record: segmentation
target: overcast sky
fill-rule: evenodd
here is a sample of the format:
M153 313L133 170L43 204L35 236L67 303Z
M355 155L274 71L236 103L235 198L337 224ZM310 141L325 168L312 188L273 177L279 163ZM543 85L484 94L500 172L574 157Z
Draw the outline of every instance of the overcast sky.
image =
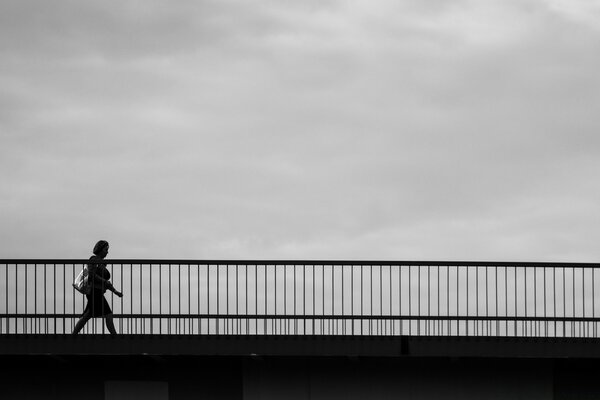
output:
M87 258L98 238L111 242L109 258L467 260L600 262L600 2L588 0L249 1L245 0L167 1L0 0L0 258Z

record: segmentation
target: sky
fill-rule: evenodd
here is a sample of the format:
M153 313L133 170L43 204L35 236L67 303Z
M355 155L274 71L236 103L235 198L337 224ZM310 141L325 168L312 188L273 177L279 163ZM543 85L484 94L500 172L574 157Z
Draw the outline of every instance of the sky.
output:
M152 1L0 0L0 258L88 258L97 239L111 242L109 258L204 259L446 260L600 262L600 2L587 0L352 0L286 1L204 0L192 2Z

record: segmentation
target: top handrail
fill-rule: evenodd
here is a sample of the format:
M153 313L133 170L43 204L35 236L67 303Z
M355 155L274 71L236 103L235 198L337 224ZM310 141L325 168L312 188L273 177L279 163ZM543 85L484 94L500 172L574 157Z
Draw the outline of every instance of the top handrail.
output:
M155 265L166 264L189 265L316 265L339 266L358 266L362 265L371 266L391 266L395 265L410 266L448 266L471 267L537 267L558 268L562 267L579 268L600 268L600 263L586 262L555 262L533 261L441 261L379 260L306 260L276 259L199 259L195 260L189 259L112 259L108 258L101 261L108 264L151 264ZM29 259L0 259L0 264L83 264L91 262L88 258L72 259L56 259L33 258Z

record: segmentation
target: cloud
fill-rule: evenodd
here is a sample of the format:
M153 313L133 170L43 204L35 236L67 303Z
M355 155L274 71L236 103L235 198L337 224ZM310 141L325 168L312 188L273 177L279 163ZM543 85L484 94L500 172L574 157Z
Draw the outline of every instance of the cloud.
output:
M600 5L596 2L588 0L576 0L572 1L558 0L549 0L548 5L551 10L560 16L566 18L571 19L575 24L579 24L583 23L587 28L598 29L600 20Z
M596 236L599 144L598 135L598 32L553 3L527 2L465 2L273 2L206 1L175 6L162 2L3 2L0 12L0 103L1 253L3 257L80 257L100 237L112 240L112 257L213 258L443 258L591 260L599 254L589 239Z

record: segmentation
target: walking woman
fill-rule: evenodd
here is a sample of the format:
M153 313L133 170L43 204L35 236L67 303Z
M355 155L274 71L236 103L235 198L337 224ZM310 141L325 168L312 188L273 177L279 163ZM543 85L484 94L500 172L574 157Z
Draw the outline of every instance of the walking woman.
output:
M110 280L110 273L106 267L106 262L101 261L107 256L109 248L109 243L104 240L99 240L93 248L93 253L87 266L88 272L88 284L91 289L90 293L86 294L87 304L81 317L75 326L72 334L78 334L87 322L94 317L103 317L106 325L110 333L115 335L116 331L114 325L112 310L104 296L105 290L109 290L119 297L123 296L121 292L114 288Z

